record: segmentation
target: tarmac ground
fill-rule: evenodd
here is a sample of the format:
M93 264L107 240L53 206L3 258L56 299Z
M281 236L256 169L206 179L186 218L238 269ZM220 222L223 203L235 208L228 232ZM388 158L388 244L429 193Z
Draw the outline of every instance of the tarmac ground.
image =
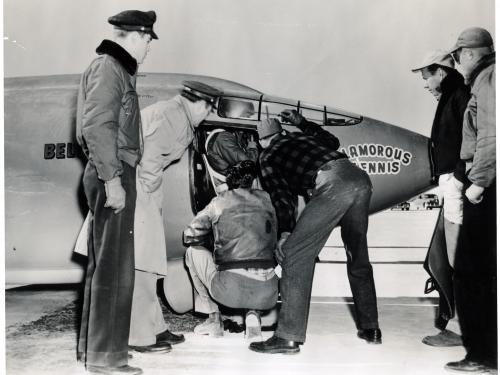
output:
M191 313L176 315L164 305L164 315L173 332L183 332L187 341L174 347L170 354L134 354L129 364L143 368L145 374L260 374L353 374L450 374L443 367L446 362L463 359L465 352L463 347L435 348L420 343L424 336L438 332L433 326L437 300L433 298L378 298L380 324L383 334L383 345L370 345L356 337L356 330L352 314L352 301L347 298L314 298L311 305L306 343L302 346L299 355L274 355L255 353L249 350L243 333L226 332L223 338L200 337L193 333L193 327L204 319ZM8 374L85 374L84 366L76 361L76 343L80 310L79 285L26 287L6 291L6 362ZM454 319L449 324L449 330L459 332L458 322ZM264 340L271 335L272 330L263 331Z

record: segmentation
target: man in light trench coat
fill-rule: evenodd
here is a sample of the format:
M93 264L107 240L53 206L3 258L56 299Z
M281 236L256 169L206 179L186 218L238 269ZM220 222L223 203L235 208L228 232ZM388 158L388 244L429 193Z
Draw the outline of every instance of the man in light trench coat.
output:
M164 197L162 185L163 171L174 161L180 158L193 140L195 128L209 115L220 93L217 89L199 82L185 81L182 93L167 101L160 101L146 108L141 112L144 143L144 152L140 163L137 168L137 196L135 218L135 285L133 297L129 344L130 348L139 352L166 352L170 350L170 345L184 342L184 337L170 332L164 320L160 304L156 292L157 279L165 276L167 269L167 258L162 210L164 206L168 207L168 197Z

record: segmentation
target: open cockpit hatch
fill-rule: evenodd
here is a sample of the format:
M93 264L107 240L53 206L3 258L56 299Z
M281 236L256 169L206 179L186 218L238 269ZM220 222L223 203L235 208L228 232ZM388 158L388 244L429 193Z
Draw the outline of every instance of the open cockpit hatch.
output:
M204 208L216 195L214 184L207 165L208 160L202 156L206 154L206 140L212 132L221 130L230 131L238 130L247 132L257 139L257 133L254 127L250 127L243 124L213 123L209 121L205 121L196 129L195 138L192 145L189 150L190 186L192 210L195 214Z

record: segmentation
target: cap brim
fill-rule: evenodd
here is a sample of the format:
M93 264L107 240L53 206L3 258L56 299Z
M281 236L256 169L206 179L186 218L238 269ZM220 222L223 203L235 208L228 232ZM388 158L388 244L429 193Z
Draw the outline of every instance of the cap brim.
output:
M157 35L154 31L151 31L150 34L152 38L153 39L157 39L157 40L159 39Z
M415 73L431 65L425 65L423 66L411 69L411 71Z
M460 48L462 47L456 44L452 47L453 48L449 50L448 53L451 54L456 51Z

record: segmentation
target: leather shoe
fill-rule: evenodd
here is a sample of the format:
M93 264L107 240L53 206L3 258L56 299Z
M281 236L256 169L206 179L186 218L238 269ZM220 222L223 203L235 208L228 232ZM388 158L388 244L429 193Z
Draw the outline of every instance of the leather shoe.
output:
M461 336L451 331L444 329L437 334L431 336L427 336L423 338L422 342L427 345L437 347L445 347L460 346L463 344L462 341Z
M250 350L261 353L275 354L279 353L286 354L296 354L300 352L299 343L294 341L283 339L277 336L273 336L265 341L251 343L249 347Z
M184 335L180 334L178 335L171 332L167 329L167 330L157 335L156 336L156 344L160 344L167 343L171 345L173 345L181 343L185 341L185 339Z
M455 362L450 362L445 365L445 369L453 371L466 372L485 372L489 370L489 368L483 364L479 362L474 361L467 359L463 359L463 360Z
M111 375L118 374L139 375L143 373L142 369L138 368L139 367L134 367L127 365L116 367L103 366L99 366L87 365L86 368L87 372L91 373L100 374L106 374Z
M170 344L168 343L158 343L147 346L130 346L129 344L129 349L139 353L165 353L169 352L172 348Z
M377 329L364 329L358 330L357 335L358 337L367 341L368 343L373 344L381 344L382 342L382 334L380 329L376 328Z

